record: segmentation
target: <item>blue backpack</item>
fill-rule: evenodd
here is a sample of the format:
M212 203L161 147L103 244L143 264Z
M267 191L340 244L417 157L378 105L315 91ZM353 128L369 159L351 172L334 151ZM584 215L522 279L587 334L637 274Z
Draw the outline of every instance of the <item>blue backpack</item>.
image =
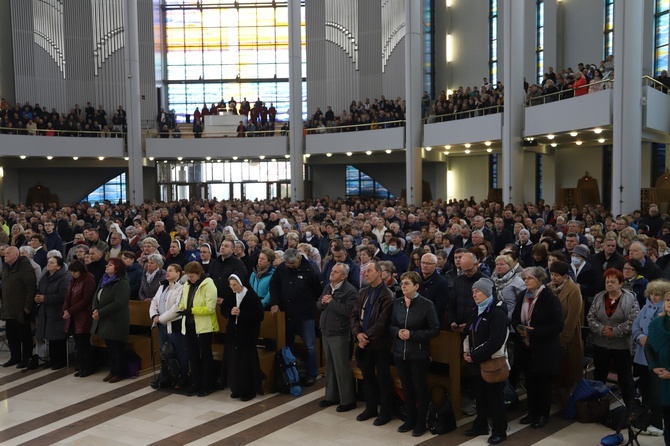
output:
M302 394L302 390L300 386L300 377L296 365L296 358L288 347L283 347L280 351L276 353L275 360L275 389L277 392L289 394L293 396L299 396Z

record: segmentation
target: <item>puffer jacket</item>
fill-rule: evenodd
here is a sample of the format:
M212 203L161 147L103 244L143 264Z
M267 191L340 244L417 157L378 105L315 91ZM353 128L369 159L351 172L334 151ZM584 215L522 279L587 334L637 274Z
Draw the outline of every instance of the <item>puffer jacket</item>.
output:
M191 310L195 323L196 334L215 332L219 329L218 321L216 313L217 295L217 288L212 279L207 276L199 285L195 293ZM178 308L187 308L189 291L193 284L187 282L183 288L182 296ZM182 320L182 333L186 335L186 316Z
M327 336L346 335L350 334L351 328L351 324L350 315L357 301L358 293L356 289L352 284L345 280L334 292L330 284L325 287L321 297L330 294L334 297L328 304L323 305L320 297L316 305L318 310L321 311L320 322L320 328L323 334Z
M454 321L459 325L467 322L470 311L477 306L472 297L472 287L480 278L485 277L482 272L478 270L471 278L464 274L456 277L453 283L447 306L447 325L450 326Z
M405 302L405 298L394 299L390 321L390 332L393 339L393 356L406 360L430 358L430 340L439 334L440 324L433 302L418 294L410 302L409 308ZM409 329L410 335L409 340L403 340L398 337L400 329Z
M160 302L164 291L169 286L169 282L167 280L162 282L151 302L149 315L152 320L154 316L159 316L159 323L167 326L167 332L170 333L180 330L181 322L181 317L177 313L182 296L184 285L178 281L173 284L173 288L168 291L165 306L165 311L162 313L159 312Z
M267 310L270 308L271 299L270 292L270 282L275 271L275 267L270 266L268 270L260 275L255 271L251 274L250 281L250 286L260 298L264 309Z

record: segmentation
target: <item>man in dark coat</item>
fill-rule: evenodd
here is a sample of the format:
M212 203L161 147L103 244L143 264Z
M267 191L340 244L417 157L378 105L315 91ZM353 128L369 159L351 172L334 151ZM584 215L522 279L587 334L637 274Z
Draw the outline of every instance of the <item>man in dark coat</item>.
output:
M357 291L360 287L360 267L348 257L348 254L345 248L341 246L336 246L332 248L333 258L327 261L324 266L323 273L324 280L330 278L330 272L336 263L345 263L348 267L348 275L347 280Z
M421 267L421 273L423 281L418 291L420 295L432 301L435 307L441 327L444 327L444 321L449 290L449 284L446 278L442 276L436 271L437 263L437 256L431 253L427 253L422 256L420 265Z
M92 274L95 278L97 285L104 275L107 262L104 257L104 253L96 246L92 246L89 250L89 254L91 258L91 262L86 267L87 271Z
M36 277L35 272L28 258L20 256L18 248L12 246L5 248L2 274L2 305L0 309L0 318L6 321L6 334L10 352L10 358L2 367L9 367L17 364L19 369L27 367L32 354L32 336L29 316L33 310L34 299L36 292Z
M639 260L643 267L638 273L651 282L652 281L663 277L663 272L658 265L651 260L647 255L647 247L642 242L636 241L631 244L629 251L629 258Z
M592 256L589 261L593 267L597 274L601 275L600 284L600 290L604 290L605 284L602 274L604 271L610 268L616 268L621 272L626 261L625 257L616 251L617 245L616 239L613 237L606 237L603 242L602 247L602 251Z
M237 275L245 284L248 283L248 279L247 270L244 264L241 260L234 256L234 242L225 239L220 246L220 256L211 261L209 269L209 277L211 277L217 288L217 302L219 306L226 299L235 299L235 294L230 287L229 282L229 277L233 274Z
M474 254L467 252L461 256L460 263L462 274L455 278L453 284L448 300L447 309L447 322L450 328L456 332L462 333L466 325L467 319L472 309L476 307L472 295L472 285L484 276L478 268L477 260Z
M513 232L505 228L504 220L497 216L494 220L494 229L492 237L493 241L493 252L494 257L499 255L506 245L515 243L515 238Z
M314 385L317 374L316 337L314 320L316 299L321 295L321 283L319 274L305 257L301 255L294 248L288 248L284 254L284 263L278 266L270 282L271 308L272 313L282 310L286 312L286 344L294 352L295 335L300 336L307 351L307 368L304 386Z
M169 252L169 247L171 243L170 235L166 232L165 225L162 221L158 220L160 221L156 221L153 231L153 236L157 241L159 245L165 253Z

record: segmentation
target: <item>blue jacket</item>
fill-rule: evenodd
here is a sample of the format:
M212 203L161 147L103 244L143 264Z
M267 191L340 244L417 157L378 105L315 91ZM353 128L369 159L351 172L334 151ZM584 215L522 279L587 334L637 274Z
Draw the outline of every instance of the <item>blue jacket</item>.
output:
M651 300L647 299L647 301L638 314L632 326L632 336L635 352L633 360L635 364L647 365L647 360L644 353L644 349L640 343L640 338L647 337L648 333L649 325L654 318L659 314L663 306L663 300L662 300L654 304Z
M275 271L275 267L272 266L264 273L258 276L256 270L251 274L250 281L250 287L254 290L261 300L263 308L267 311L270 307L270 282Z

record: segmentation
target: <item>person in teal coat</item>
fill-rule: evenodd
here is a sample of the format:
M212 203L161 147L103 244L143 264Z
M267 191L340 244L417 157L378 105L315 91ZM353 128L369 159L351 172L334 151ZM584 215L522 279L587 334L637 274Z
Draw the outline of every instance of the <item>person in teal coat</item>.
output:
M94 295L92 306L92 315L93 321L90 333L97 335L104 340L107 347L110 372L102 381L114 383L120 381L125 378L126 363L124 353L129 333L130 319L129 301L130 297L130 285L126 277L126 268L124 262L117 258L113 258L108 261L104 274Z
M650 322L648 329L648 336L644 346L644 350L650 371L656 375L661 380L661 401L664 426L664 440L666 446L670 446L670 316L670 293L666 293L664 298L662 310L659 315Z
M249 281L251 287L261 300L264 310L269 311L270 309L270 282L275 271L273 264L275 257L274 251L268 248L263 248L258 257L258 261L256 269L252 273Z

